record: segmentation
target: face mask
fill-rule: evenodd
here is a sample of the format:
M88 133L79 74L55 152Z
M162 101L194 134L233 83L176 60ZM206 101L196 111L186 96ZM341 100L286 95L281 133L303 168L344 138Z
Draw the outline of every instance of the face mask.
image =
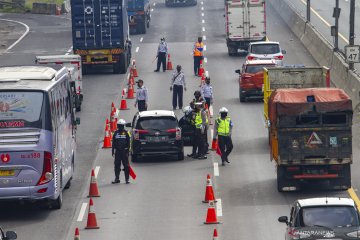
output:
M164 40L161 40L162 45L164 42Z
M142 86L138 83L137 86L140 87Z
M227 114L228 113L221 113L220 116L221 114L221 118L226 118Z
M210 84L210 81L206 81L206 84Z

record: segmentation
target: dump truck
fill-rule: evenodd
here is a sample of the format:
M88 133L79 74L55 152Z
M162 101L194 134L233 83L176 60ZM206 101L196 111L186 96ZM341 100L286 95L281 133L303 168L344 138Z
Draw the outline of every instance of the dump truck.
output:
M67 69L70 77L69 82L72 89L73 95L73 101L76 111L81 111L81 106L83 99L82 75L81 61L81 57L78 55L72 55L58 55L36 56L35 59L35 63L45 65L58 65Z
M151 12L150 0L127 0L128 2L127 7L127 11L129 20L130 34L138 33L141 34L145 34L148 27L149 29L150 25L150 21L151 17L150 10Z
M125 73L130 62L131 56L131 42L129 36L129 29L126 5L126 0L110 0L106 1L102 0L96 1L85 0L81 1L71 1L71 5L73 52L81 56L82 60L82 73L87 75L89 67L96 65L112 65L114 73Z
M347 189L351 187L351 175L350 166L352 162L352 103L350 98L343 90L336 88L329 88L329 80L328 69L319 67L320 68L301 68L295 69L277 68L265 69L264 76L265 83L264 88L266 95L266 113L269 132L270 152L270 158L276 165L278 191L296 191L312 187L321 187L333 189Z
M265 0L225 0L225 9L226 41L228 49L228 54L231 56L236 55L239 49L247 51L250 42L261 41L266 41L266 23Z

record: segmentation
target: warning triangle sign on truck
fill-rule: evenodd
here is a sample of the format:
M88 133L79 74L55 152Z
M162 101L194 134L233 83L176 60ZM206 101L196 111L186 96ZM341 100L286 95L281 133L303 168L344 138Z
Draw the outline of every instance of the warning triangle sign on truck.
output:
M313 132L307 142L307 145L317 145L322 144L322 142L320 138L319 137L316 132Z

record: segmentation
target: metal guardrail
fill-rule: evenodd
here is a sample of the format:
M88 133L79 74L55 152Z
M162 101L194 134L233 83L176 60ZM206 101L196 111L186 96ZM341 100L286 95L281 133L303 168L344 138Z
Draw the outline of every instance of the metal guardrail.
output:
M12 7L13 8L19 8L25 11L26 10L25 5L21 4L20 2L14 1L0 1L0 5L7 5Z

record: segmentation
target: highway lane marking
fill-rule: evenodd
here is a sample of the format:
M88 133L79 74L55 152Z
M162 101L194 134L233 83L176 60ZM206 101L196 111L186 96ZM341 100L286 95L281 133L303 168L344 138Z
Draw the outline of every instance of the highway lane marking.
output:
M202 21L203 25L205 22L205 20L203 18Z
M216 201L216 207L217 215L218 217L222 217L223 216L222 209L222 202L220 198L216 199L217 203Z
M139 47L136 48L136 54L139 50Z
M203 38L203 40L206 40L206 35L204 35Z
M218 177L219 175L219 167L218 162L214 162L213 164L214 168L214 176Z
M207 58L205 56L204 61L206 64L207 62Z
M326 21L316 10L311 7L311 11L324 23L329 27L331 27L331 24ZM340 38L342 38L348 45L349 43L349 42L347 38L343 35L340 33L338 34ZM301 0L301 1L306 7L306 3L307 4L305 0Z
M201 7L201 10L204 11L204 7Z
M100 166L96 166L94 171L95 175L95 178L97 178L100 168Z
M205 2L201 1L201 5L205 4L203 3Z
M140 40L141 43L143 41L143 37L141 37Z
M23 25L26 29L24 33L20 36L20 38L16 40L13 44L8 47L5 51L6 52L10 50L16 45L28 34L30 29L28 25L22 22L8 19L0 19L0 20L16 23Z
M73 46L71 46L67 52L66 51L65 55L69 55L71 52L73 48Z
M152 11L154 11L153 7L151 10Z
M346 191L348 192L348 193L352 199L353 199L357 206L359 212L360 210L360 201L357 195L352 187Z
M204 17L204 13L201 13L202 17Z
M87 204L88 203L84 202L81 207L78 218L77 217L77 222L79 222L83 221L84 216L87 208Z
M156 4L156 2L154 2L153 5L154 7Z
M207 48L205 44L204 46L204 50L205 52Z
M202 27L202 31L205 32L205 27Z

